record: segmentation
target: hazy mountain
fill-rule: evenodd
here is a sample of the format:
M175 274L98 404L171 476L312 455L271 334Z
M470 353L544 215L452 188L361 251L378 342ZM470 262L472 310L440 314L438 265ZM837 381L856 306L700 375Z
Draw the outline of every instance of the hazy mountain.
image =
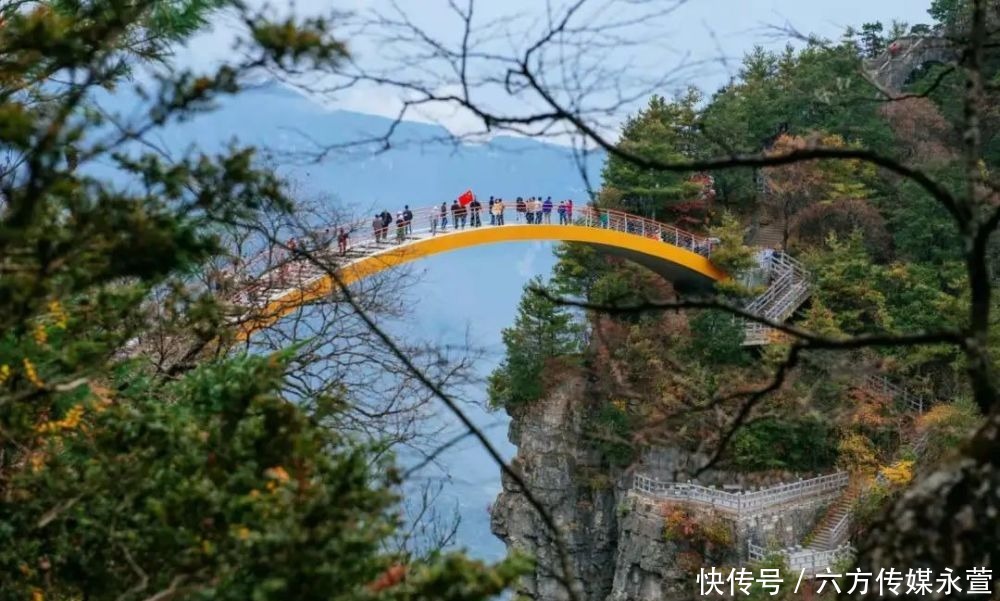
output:
M270 149L274 162L309 189L334 195L342 202L365 209L374 203L390 208L405 203L418 207L453 198L471 186L477 194L510 196L538 194L582 198L585 192L584 184L570 149L532 139L499 136L484 144L454 144L442 142L447 130L432 124L405 122L396 127L389 151L374 153L376 144L334 151L317 164L313 159L323 145L336 145L385 135L392 123L391 119L354 112L327 109L295 91L277 84L270 84L221 100L219 109L171 127L158 136L165 147L175 152L196 144L203 149L219 149L234 140ZM135 109L135 97L120 93L102 103L125 112ZM604 158L596 155L588 158L588 172L595 178Z

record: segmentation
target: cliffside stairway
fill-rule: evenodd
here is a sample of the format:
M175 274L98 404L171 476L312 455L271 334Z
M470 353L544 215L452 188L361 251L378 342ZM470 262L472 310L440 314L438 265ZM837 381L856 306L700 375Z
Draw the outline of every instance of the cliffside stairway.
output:
M806 539L808 543L806 549L818 551L827 551L836 549L847 543L849 532L850 519L852 506L859 497L863 489L861 485L856 479L852 479L840 495L831 504L826 513L822 516Z
M697 484L663 481L638 473L633 476L631 490L638 494L662 500L703 505L732 515L739 519L748 519L793 508L817 505L842 497L844 488L849 485L848 473L837 472L805 480L781 484L752 491L728 491Z
M904 408L919 414L923 413L932 403L928 400L894 383L882 374L869 374L864 379L860 387L870 393L888 396Z
M745 306L746 310L775 322L785 322L807 300L810 294L809 280L810 274L801 263L784 252L765 250L760 252L761 270L769 282L764 292ZM744 346L757 346L767 344L778 338L780 333L775 329L753 321L744 320Z

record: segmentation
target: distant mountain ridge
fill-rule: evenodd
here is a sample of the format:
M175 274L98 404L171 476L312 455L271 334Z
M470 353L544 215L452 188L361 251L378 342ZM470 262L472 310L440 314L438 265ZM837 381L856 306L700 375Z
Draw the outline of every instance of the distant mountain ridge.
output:
M175 153L194 146L205 151L219 150L234 140L270 151L281 172L300 183L306 190L328 194L359 210L377 207L425 206L454 198L469 187L480 196L499 195L506 197L536 195L583 199L587 190L570 148L528 138L499 136L484 143L444 143L448 131L440 125L405 121L396 126L389 149L375 154L374 144L336 152L315 163L309 153L319 154L320 145L334 145L385 135L393 120L380 116L327 108L278 83L266 83L220 101L218 109L183 123L171 125L157 135L160 144ZM103 106L128 114L135 109L137 99L130 94L118 93L100 100ZM596 186L604 154L593 154L586 159L587 173Z

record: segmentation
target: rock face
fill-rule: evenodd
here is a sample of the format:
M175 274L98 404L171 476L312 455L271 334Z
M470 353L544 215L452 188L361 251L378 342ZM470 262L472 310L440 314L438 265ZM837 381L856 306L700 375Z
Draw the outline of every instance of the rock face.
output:
M560 529L578 599L586 601L612 601L692 599L698 595L694 576L700 566L745 565L749 539L758 544L790 545L803 540L823 510L822 506L800 508L743 520L691 506L680 507L630 491L630 471L611 468L586 431L589 386L585 376L568 374L542 401L508 411L512 415L509 437L519 450L512 464ZM502 478L503 490L491 509L491 529L513 551L527 552L536 559L536 572L522 581L517 591L521 597L541 601L560 601L568 598L559 550L543 521L512 479ZM680 478L701 459L675 449L663 449L648 455L643 470L655 476L670 473ZM720 485L740 481L734 474L718 471L704 474L701 483ZM667 517L672 511L681 516L681 524L671 532ZM769 484L758 479L756 486Z
M510 439L519 449L513 465L523 477L536 498L548 511L563 534L565 547L581 598L588 601L603 601L611 592L617 537L615 492L599 453L581 441L583 411L579 410L586 393L586 382L581 378L567 378L544 400L512 413ZM505 476L502 481L503 489L491 511L491 530L512 549L529 553L536 558L537 566L535 576L524 579L518 592L528 598L540 600L559 600L568 598L556 545L540 517L514 482Z

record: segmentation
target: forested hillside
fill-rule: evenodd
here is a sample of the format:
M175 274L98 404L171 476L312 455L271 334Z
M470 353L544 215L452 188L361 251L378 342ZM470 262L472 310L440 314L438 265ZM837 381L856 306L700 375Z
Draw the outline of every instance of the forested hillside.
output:
M776 249L802 260L811 275L810 299L791 317L792 325L834 340L857 336L880 338L967 327L970 286L963 240L951 213L916 180L861 158L867 150L879 153L961 195L970 184L963 156L967 139L966 77L953 63L917 60L901 90L880 90L877 65L891 65L924 37L952 35L968 23L964 3L939 1L932 7L933 26L862 24L835 43L810 43L776 53L758 47L744 56L737 75L718 92L691 89L674 96L655 96L623 126L618 152L607 158L596 206L620 209L716 236L733 274L753 268L758 247ZM865 541L870 527L913 480L953 454L982 423L988 407L977 406L967 379L967 357L952 344L862 345L845 351L793 349L793 338L775 332L769 345L745 346L742 321L718 309L656 310L658 304L674 302L677 291L642 268L604 257L583 246L564 245L551 280L526 288L521 318L505 335L509 359L494 375L493 400L517 417L559 385L544 372L519 368L526 362L559 371L567 360L589 379L583 433L602 451L608 475L642 466L645 454L668 448L703 454L709 467L766 478L776 473L817 474L844 469L865 493L852 497L854 541ZM977 115L982 154L977 166L989 182L1000 162L998 74L1000 55L993 46L984 51L985 110ZM817 148L846 157L692 172L639 165L635 157L667 166L735 156L782 156ZM761 292L746 284L719 288L732 304L740 305ZM709 546L694 545L702 563L722 557ZM530 300L538 296L586 307L585 311ZM715 185L712 193L700 189L707 175ZM983 192L995 204L994 187ZM553 343L537 345L535 334Z

